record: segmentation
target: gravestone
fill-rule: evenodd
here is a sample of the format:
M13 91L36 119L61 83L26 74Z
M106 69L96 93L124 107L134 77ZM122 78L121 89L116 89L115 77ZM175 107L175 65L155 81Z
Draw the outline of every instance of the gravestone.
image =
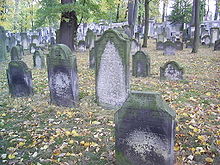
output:
M0 62L1 62L6 60L6 32L4 28L5 27L0 26Z
M95 69L95 59L96 61L95 55L95 51L94 46L89 52L89 68L91 69Z
M87 50L86 49L86 45L85 41L81 40L78 42L78 50L83 51Z
M216 43L214 42L219 39L220 32L219 28L211 28L210 31L211 37L210 46L212 46Z
M218 40L216 40L215 43L214 47L214 51L220 51L220 39Z
M160 41L156 42L156 50L164 50L164 43Z
M134 39L132 39L131 42L131 55L133 55L138 51L140 50L140 46L136 40Z
M39 47L40 41L39 36L37 35L32 35L31 38L31 43L35 43L37 47L38 45Z
M37 48L36 44L35 43L31 43L29 47L30 47L30 53L33 54Z
M24 56L24 51L23 46L19 43L16 45L20 48L20 52L21 56Z
M106 108L110 108L115 109L120 108L125 101L128 95L129 89L129 70L130 48L130 41L122 37L122 36L118 31L110 29L111 30L106 30L99 40L95 41L96 68L96 99L98 104Z
M132 33L131 29L129 25L125 25L123 26L124 32L129 38L132 38Z
M175 41L175 44L176 50L183 50L183 44L180 40L176 40L178 41Z
M132 56L132 75L136 77L145 77L150 76L150 57L147 55L142 51L139 51L135 53L136 54Z
M20 33L21 37L21 44L23 47L23 49L28 49L28 38L27 33Z
M139 43L140 38L140 34L141 33L137 32L135 34L135 38Z
M163 34L159 34L158 33L157 42L162 41L160 42L165 42L164 35Z
M77 105L78 99L78 80L77 71L76 58L73 54L70 48L63 44L57 44L59 45L54 45L51 50L49 56L47 56L47 61L48 77L50 93L51 103L60 106L69 107L73 107Z
M86 40L85 38L86 44L86 48L91 49L93 46L94 48L94 43L96 39L96 36L94 32L90 29L88 29L86 35Z
M12 46L11 53L11 61L13 61L16 60L14 61L21 60L22 59L21 50L19 49L22 49L18 46L14 46L13 48Z
M175 126L175 118L176 114L162 99L161 94L152 92L144 92L132 91L125 103L123 104L122 108L117 111L115 115L115 140L116 138L115 146L116 164L119 165L174 165L174 154L173 147L174 149Z
M178 65L179 64L174 61L170 61L166 63L165 63L163 67L160 67L160 79L163 80L182 80L183 78L183 72L184 74L183 68Z
M33 94L32 75L26 64L22 61L11 61L8 66L7 74L9 89L10 94L14 97L24 97L28 96L33 95Z
M164 42L164 50L163 54L166 55L175 55L176 49L175 44L171 41L167 40L169 41Z
M40 50L36 50L34 53L33 57L33 61L34 67L40 69L45 68L45 58L43 52Z
M186 42L186 48L193 48L193 39L189 40Z
M206 35L202 37L201 40L202 45L210 45L211 39L209 35Z

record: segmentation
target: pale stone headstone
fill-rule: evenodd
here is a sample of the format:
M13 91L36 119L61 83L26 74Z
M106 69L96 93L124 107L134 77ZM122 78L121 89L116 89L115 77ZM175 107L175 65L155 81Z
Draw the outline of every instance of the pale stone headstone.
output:
M24 97L28 96L33 95L33 94L32 75L26 64L22 61L11 61L9 64L7 72L8 83L9 87L9 91L13 98L14 97Z
M150 57L142 51L139 51L135 53L136 54L132 56L132 75L136 77L145 77L150 76Z
M167 41L165 42L164 43L164 50L163 54L166 55L175 55L176 49L175 44L171 41Z
M45 68L45 58L43 52L40 50L36 50L33 56L33 61L34 67L40 69Z
M206 35L201 38L201 43L204 45L210 45L211 41L211 39L209 35Z
M160 41L156 42L156 50L164 50L164 43Z
M3 61L7 60L6 59L6 32L4 28L5 27L0 26L0 62Z
M218 28L212 28L210 29L211 39L210 44L212 47L215 43L215 41L219 39L220 31L220 29Z
M12 47L10 55L11 55L11 60L13 61L16 60L14 61L18 60L21 60L22 58L21 50L19 49L22 49L18 46L13 46L15 47Z
M160 67L160 79L163 80L182 80L183 78L184 71L183 68L178 65L179 64L174 61L170 61L166 63L165 63L163 67Z
M95 69L96 58L95 54L95 50L93 47L89 52L89 68L91 69Z
M178 41L174 41L176 42L174 43L176 48L176 50L183 50L183 44L180 40L176 40Z
M165 38L163 34L158 34L157 41L157 42L162 41L160 42L165 42Z
M85 38L86 44L86 48L91 49L93 46L94 48L94 43L96 39L96 36L94 32L90 29L88 29L86 35L86 40Z
M31 43L29 47L30 47L30 53L33 54L36 50L37 47L35 43Z
M175 118L176 114L162 99L161 94L152 92L144 92L132 91L122 108L117 111L115 115L115 140L116 138L115 146L116 164L119 165L174 165L174 148L175 126Z
M86 49L86 42L84 40L80 40L78 43L78 50L81 51L85 51Z
M29 47L28 42L28 38L27 33L20 33L21 37L21 44L23 47L23 49L28 49L28 45Z
M70 48L65 45L61 44L57 44L59 45L54 45L51 50L49 56L47 56L47 61L48 77L50 93L51 103L59 106L72 107L76 106L79 98L78 97L78 93L79 93L77 69L76 58L74 54L72 52Z
M214 47L214 51L220 51L220 39L218 40L216 40L215 43Z
M123 35L116 31L111 29L104 32L100 39L95 42L96 67L96 99L98 104L106 108L110 108L115 109L120 108L127 98L129 90L129 70L130 48L130 41L122 37Z
M35 43L37 47L38 45L39 47L40 41L39 36L37 35L33 35L31 36L31 40L32 42L30 43Z

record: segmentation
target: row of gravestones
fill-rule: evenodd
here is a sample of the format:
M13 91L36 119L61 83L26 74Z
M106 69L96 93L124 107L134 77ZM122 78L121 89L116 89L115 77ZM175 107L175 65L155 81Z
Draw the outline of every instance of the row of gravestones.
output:
M144 164L148 165L155 164L171 165L174 164L174 154L173 152L175 131L175 112L170 108L166 104L159 93L135 91L130 91L129 80L130 41L118 32L114 30L107 30L95 43L96 65L96 100L98 104L106 108L116 109L115 118L116 130L115 134L116 140L116 160L118 165L129 165ZM51 101L53 104L71 107L77 105L78 99L78 81L76 60L75 56L67 46L63 45L55 45L47 58L47 64L49 85ZM9 67L7 71L9 86L9 90L12 96L21 96L33 94L33 90L31 78L31 73L26 64L20 60L14 60L9 63Z

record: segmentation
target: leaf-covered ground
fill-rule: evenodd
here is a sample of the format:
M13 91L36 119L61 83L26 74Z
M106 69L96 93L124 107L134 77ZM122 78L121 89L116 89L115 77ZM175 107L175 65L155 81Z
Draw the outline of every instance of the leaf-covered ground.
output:
M88 52L81 53L77 52L77 61L79 78L80 96L80 102L78 108L67 108L54 106L49 104L49 93L47 75L46 69L42 70L33 69L32 57L27 51L24 60L32 70L34 89L34 96L27 98L11 98L8 92L7 80L5 71L7 67L8 61L0 64L0 164L8 164L25 165L29 164L44 165L50 164L71 165L110 165L115 164L114 149L114 110L106 110L99 106L95 102L95 80L94 71L88 68ZM220 60L220 52L213 52L212 48L204 47L200 47L198 54L191 54L191 49L185 49L179 52L174 56L164 56L162 51L155 51L155 41L151 40L148 48L142 50L148 53L151 58L151 77L143 78L137 78L131 77L131 89L142 91L154 91L161 92L164 99L177 113L177 123L175 145L176 164L183 165L188 165L195 164L200 165L211 164L220 165L220 125ZM179 63L185 69L184 80L179 82L163 81L159 81L159 67L169 60L173 60Z

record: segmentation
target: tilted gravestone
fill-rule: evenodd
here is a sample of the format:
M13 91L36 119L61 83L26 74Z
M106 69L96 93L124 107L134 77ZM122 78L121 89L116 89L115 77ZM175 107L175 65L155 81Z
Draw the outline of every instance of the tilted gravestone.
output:
M165 42L164 43L164 50L163 54L166 55L175 55L176 49L175 44L171 41L167 41Z
M218 40L216 40L215 43L214 47L214 51L220 51L220 39Z
M176 49L177 50L183 50L183 43L181 41L177 40L176 42L175 40L175 44L174 42Z
M86 48L91 49L93 46L94 48L94 43L96 39L96 36L94 32L90 29L89 28L86 34L86 40L85 38L86 44Z
M6 59L6 32L4 28L5 27L0 26L0 62L3 61L7 60Z
M14 61L15 60L16 61L17 60L21 60L22 58L21 50L19 49L22 49L18 46L14 46L13 48L12 46L11 53L11 60Z
M140 50L140 46L136 40L134 39L132 39L131 42L131 55L133 55L138 51Z
M220 31L220 29L216 27L215 29L214 27L210 29L211 38L210 45L211 46L212 46L216 43L214 42L219 39Z
M96 59L94 46L89 52L89 68L91 69L95 69L95 65L96 61L95 63Z
M87 50L86 49L86 42L84 40L80 40L78 43L78 50L83 51Z
M156 50L164 50L164 43L160 41L156 42Z
M33 57L33 61L34 67L40 69L45 68L45 58L43 52L40 50L36 50L34 53Z
M126 99L128 95L129 89L129 69L130 47L130 41L122 37L123 35L116 31L111 29L104 32L100 39L95 42L96 67L96 99L99 105L104 106L102 107L116 109L122 106Z
M7 72L7 76L8 80L9 90L10 94L14 97L24 97L28 96L33 95L33 94L32 75L26 64L22 61L11 61L9 64Z
M147 55L142 51L139 51L135 53L136 54L132 56L132 75L136 77L145 77L150 76L150 57Z
M50 93L51 103L59 106L72 107L76 106L78 101L78 80L77 69L76 58L73 54L69 47L66 47L68 46L61 44L57 44L59 45L54 45L51 50L49 56L47 56L47 61L48 77Z
M160 67L160 79L163 80L182 80L183 78L184 71L183 68L178 65L179 64L174 61L170 61L166 63L165 63L163 67Z
M149 92L144 92L132 91L122 108L117 111L115 115L115 129L116 127L115 136L116 141L115 144L116 164L119 165L174 165L174 154L173 147L174 149L175 126L175 112L163 101L161 96L159 93Z

